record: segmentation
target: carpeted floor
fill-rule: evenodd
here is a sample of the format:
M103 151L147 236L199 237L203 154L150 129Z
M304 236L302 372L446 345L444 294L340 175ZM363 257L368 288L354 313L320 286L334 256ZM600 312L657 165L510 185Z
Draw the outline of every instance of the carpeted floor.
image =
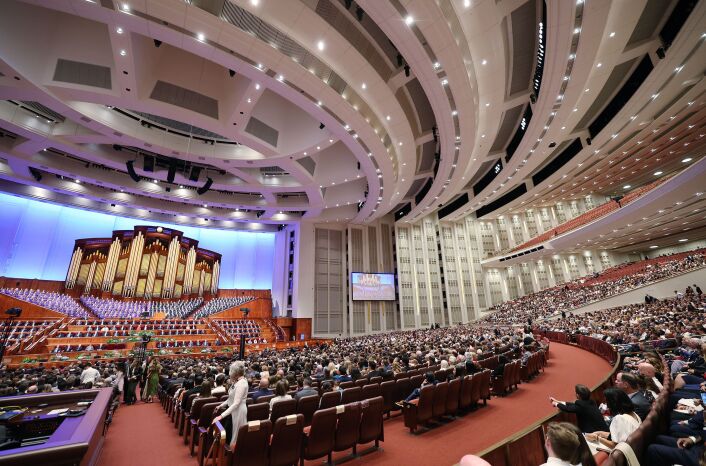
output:
M521 384L518 390L505 398L492 398L488 405L455 420L415 435L405 429L400 415L385 421L385 440L381 450L350 461L351 466L364 465L449 465L457 463L464 454L478 452L500 441L554 411L549 401L550 395L562 400L574 398L574 385L580 382L590 387L600 382L611 369L610 365L598 356L568 345L552 344L549 362L544 373L531 382ZM196 460L191 458L159 403L119 407L107 435L100 461L100 466L131 466L144 465L197 466ZM347 455L343 452L334 456L334 460ZM308 465L320 465L322 461L311 461Z

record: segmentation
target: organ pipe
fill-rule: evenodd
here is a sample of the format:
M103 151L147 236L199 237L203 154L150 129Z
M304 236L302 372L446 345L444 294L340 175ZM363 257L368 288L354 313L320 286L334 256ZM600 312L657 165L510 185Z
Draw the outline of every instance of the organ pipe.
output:
M140 263L142 257L144 244L144 237L141 232L133 239L131 246L127 269L124 282L123 292L123 296L130 296L133 294L137 281Z
M97 263L98 262L94 260L91 264L89 270L84 290L84 294L88 294L92 288L92 284L95 274Z
M116 238L113 242L110 247L103 279L102 290L105 291L109 291L112 289L120 253L121 245L119 238Z
M73 253L68 271L65 285L67 289L72 289L75 285L77 277L79 272L81 260L83 255L83 251L81 247L77 247Z
M176 272L178 263L180 247L179 238L173 238L169 247L163 282L162 295L163 298L168 298L173 296L173 290L176 277Z
M210 292L214 294L217 292L218 288L219 277L220 271L220 263L219 261L215 261L214 263L211 284Z
M148 269L148 273L146 282L145 293L145 298L151 299L152 292L154 288L157 266L159 258L159 255L156 251L151 253L150 258Z
M194 270L196 258L196 252L193 246L188 250L183 283L183 289L185 294L191 294L192 290L192 283L194 274Z

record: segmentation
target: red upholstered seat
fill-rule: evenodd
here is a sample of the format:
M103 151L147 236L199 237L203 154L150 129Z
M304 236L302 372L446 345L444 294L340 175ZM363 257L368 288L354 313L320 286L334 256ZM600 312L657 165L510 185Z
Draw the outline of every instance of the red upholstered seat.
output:
M396 382L393 380L389 380L381 383L380 385L381 393L383 397L384 401L384 411L389 417L391 412L395 407L395 390Z
M257 403L251 405L247 407L247 420L250 421L261 420L265 420L269 419L270 412L269 407L269 403Z
M455 416L455 415L459 408L460 391L461 389L462 379L456 378L448 382L448 391L446 399L446 415Z
M185 421L184 438L184 444L188 445L190 440L192 437L192 430L194 430L199 419L202 407L206 404L216 402L216 397L200 397L193 400L190 411Z
M319 409L326 409L334 407L340 404L341 397L340 396L340 392L335 391L333 392L329 392L324 394L321 398Z
M304 432L304 416L301 414L298 414L281 417L275 422L271 439L270 444L269 466L289 466L297 463L300 459L302 439Z
M366 399L374 398L378 396L382 396L382 391L380 385L376 383L372 383L363 387L361 396L361 400Z
M340 404L346 404L358 401L361 399L361 394L362 390L359 386L345 389L341 393L341 397Z
M419 397L416 403L405 403L403 409L404 421L405 427L409 428L411 432L415 432L418 425L426 423L432 419L434 399L435 391L436 387L432 385L427 385L421 388Z
M306 426L310 425L315 411L318 409L319 403L319 398L316 394L311 396L303 397L298 400L297 407L297 413L302 414L304 418L304 425Z
M251 421L240 427L238 431L237 442L232 457L232 466L248 466L265 465L268 461L268 448L270 437L272 430L272 423L268 420L262 421Z
M343 451L351 448L354 455L356 453L355 448L358 440L361 415L361 406L359 401L344 405L340 405L336 407L338 419L336 429L333 451Z
M337 420L337 416L336 407L331 408L321 409L315 412L310 428L304 430L303 445L301 456L302 460L312 460L327 456L330 464L334 444Z
M446 414L446 403L449 385L448 382L442 382L436 384L435 389L433 405L433 410L432 419L438 419Z
M210 445L207 434L209 426L214 416L214 411L220 404L220 402L213 402L202 405L199 417L194 427L191 432L190 447L190 454L194 456L194 451L195 447L199 466L203 466L203 456Z
M273 404L270 419L273 424L281 417L296 414L297 406L297 400L293 399L288 400L281 400Z
M380 441L384 441L383 418L384 401L382 397L376 397L374 398L365 400L361 402L361 412L360 427L358 439L358 444L364 444L374 442L377 450Z

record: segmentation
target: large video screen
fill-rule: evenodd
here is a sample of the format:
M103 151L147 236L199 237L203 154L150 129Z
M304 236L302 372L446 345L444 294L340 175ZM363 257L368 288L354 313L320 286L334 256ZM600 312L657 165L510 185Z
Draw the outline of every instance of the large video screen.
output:
M352 291L353 289L352 298L355 301L380 301L384 300L394 301L395 297L394 274L390 273L367 273L353 272L351 275Z

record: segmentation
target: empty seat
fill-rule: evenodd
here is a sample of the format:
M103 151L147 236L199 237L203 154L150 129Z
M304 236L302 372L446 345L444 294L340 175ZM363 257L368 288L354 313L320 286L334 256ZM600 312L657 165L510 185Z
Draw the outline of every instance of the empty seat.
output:
M334 407L340 404L340 392L335 391L333 392L329 392L324 394L321 398L319 409L326 409Z
M358 401L361 399L361 391L362 391L360 387L354 387L345 389L341 393L341 397L340 404L346 404Z
M432 419L438 419L446 414L446 403L449 385L448 382L442 382L436 384L435 389L433 406L433 410Z
M383 418L384 401L382 397L375 397L375 398L363 400L360 404L361 408L361 414L358 440L358 444L363 444L375 442L374 448L377 449L380 441L384 441Z
M297 406L297 400L293 399L283 400L278 401L273 404L272 409L270 416L270 420L274 425L280 417L296 414Z
M395 384L395 402L403 400L407 398L411 394L413 390L412 384L410 378L404 378L396 381Z
M199 420L202 407L206 404L216 402L216 397L200 397L195 399L194 400L189 413L185 421L184 438L184 444L187 445L192 437L192 432Z
M302 440L304 427L304 416L300 414L279 417L274 425L270 446L269 466L290 466L298 463L300 458Z
M331 454L334 444L337 419L336 407L331 408L321 409L315 412L312 421L311 426L304 429L304 434L301 455L301 460L314 460L326 456L331 464Z
M203 405L201 408L199 417L195 424L192 428L190 442L190 453L193 457L195 448L196 450L197 457L200 466L203 464L203 456L209 447L207 434L209 425L214 417L214 412L221 402L212 402Z
M236 454L232 454L232 466L248 466L263 465L267 464L268 458L268 451L269 441L272 430L272 423L268 420L262 421L251 421L239 428L235 448Z
M384 413L386 413L389 419L390 413L394 408L395 406L395 397L395 388L396 382L393 380L389 380L381 383L380 386L381 392L384 402Z
M379 384L371 384L364 386L362 390L361 399L367 399L374 398L378 396L382 396L382 392Z
M258 403L247 406L247 420L250 421L261 420L265 420L269 419L270 411L269 407L269 403Z
M298 400L297 405L297 413L302 414L304 418L304 425L306 426L310 425L315 411L319 408L319 398L316 394L311 396L303 397Z
M465 410L469 409L472 405L472 387L473 383L471 375L467 375L462 378L459 400L459 410Z
M333 451L343 451L348 449L352 449L352 454L356 453L355 449L359 436L359 432L361 413L361 407L359 401L344 405L339 405L336 407L337 417L337 423Z
M460 392L462 384L462 379L456 378L447 383L449 384L447 396L446 401L446 415L455 416L456 412L458 411L459 407Z
M404 422L405 427L409 428L413 434L416 430L418 425L426 423L432 419L433 413L433 405L435 390L435 386L431 385L427 385L421 388L419 398L412 403L405 403L403 408Z

